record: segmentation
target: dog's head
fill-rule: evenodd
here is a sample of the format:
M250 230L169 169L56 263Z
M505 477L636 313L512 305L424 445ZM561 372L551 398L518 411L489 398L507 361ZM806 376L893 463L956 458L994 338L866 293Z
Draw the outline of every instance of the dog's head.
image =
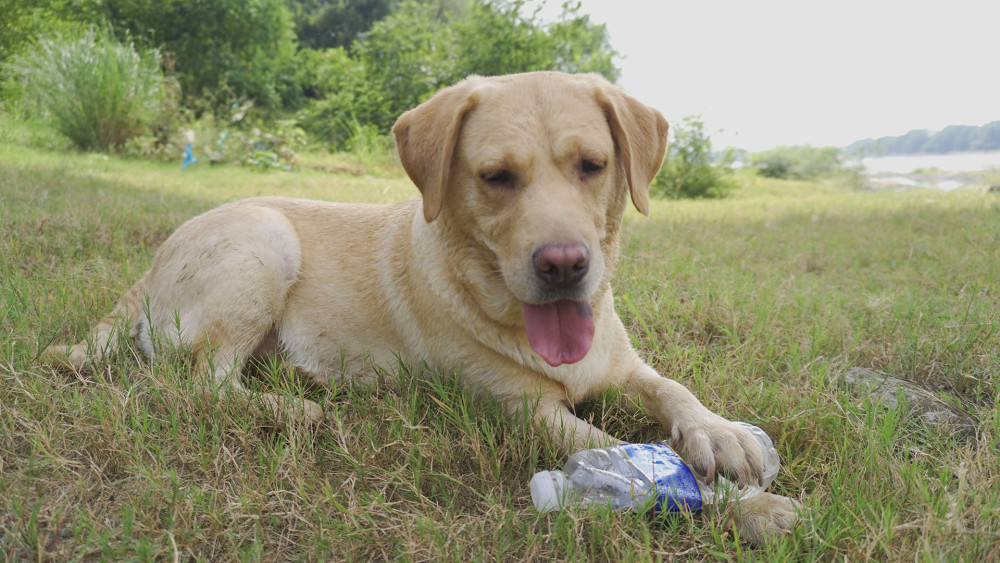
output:
M650 183L660 168L666 150L667 123L658 111L643 105L597 75L570 75L553 72L540 72L489 78L472 77L442 91L423 104L401 116L393 128L403 167L422 193L424 220L444 223L441 228L458 233L480 248L499 275L503 298L520 311L531 347L552 366L579 361L589 351L594 329L591 300L600 287L606 288L617 252L617 233L628 197L642 214L648 214Z

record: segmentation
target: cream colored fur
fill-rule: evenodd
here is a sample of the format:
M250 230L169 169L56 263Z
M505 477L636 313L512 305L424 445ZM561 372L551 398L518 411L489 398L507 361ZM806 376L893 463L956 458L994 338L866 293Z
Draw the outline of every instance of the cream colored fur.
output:
M247 199L216 208L183 224L158 250L151 268L95 328L88 343L50 348L49 355L79 368L117 346L115 326L125 326L148 354L153 354L150 329L176 343L194 346L197 377L238 395L247 393L239 379L240 366L252 355L274 350L317 383L369 377L375 365L425 361L432 369L458 372L467 387L492 394L513 414L532 404L535 422L569 451L617 441L573 414L571 405L617 385L637 396L661 424L681 456L698 471L711 477L719 470L741 482L758 480L763 459L755 440L741 428L710 412L683 386L658 374L640 359L614 309L610 282L617 259L620 222L629 199L641 213L648 213L648 188L665 155L668 125L661 115L598 77L544 72L493 78L470 77L400 117L394 129L402 164L421 192L422 199L387 205L343 204L273 197ZM526 338L520 303L544 299L530 257L541 244L576 240L591 250L589 270L577 291L592 307L596 327L592 347L581 361L552 368L533 351ZM767 529L787 530L796 519L791 500L773 495L756 503L745 525L747 533ZM293 403L268 393L261 397L279 413L301 409L307 418L321 418L323 409L311 402ZM507 173L508 183L495 181L498 173ZM604 165L596 174L585 166Z

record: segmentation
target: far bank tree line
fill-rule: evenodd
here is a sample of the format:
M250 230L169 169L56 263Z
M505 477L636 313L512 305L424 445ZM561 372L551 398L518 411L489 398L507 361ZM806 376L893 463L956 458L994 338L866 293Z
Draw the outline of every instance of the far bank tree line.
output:
M923 129L910 131L904 135L874 139L870 138L853 143L847 147L847 152L868 156L911 154L940 154L967 151L1000 151L1000 121L994 121L981 126L952 125L936 132Z

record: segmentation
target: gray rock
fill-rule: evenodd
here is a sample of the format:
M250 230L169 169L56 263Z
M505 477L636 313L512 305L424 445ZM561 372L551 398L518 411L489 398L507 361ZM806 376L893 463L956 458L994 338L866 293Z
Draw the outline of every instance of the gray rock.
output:
M836 379L836 383L865 393L871 398L873 403L880 403L892 408L899 407L901 394L908 414L918 418L925 424L951 433L963 439L975 434L977 427L973 417L946 401L938 394L927 390L911 382L896 378L880 372L864 368L853 367Z

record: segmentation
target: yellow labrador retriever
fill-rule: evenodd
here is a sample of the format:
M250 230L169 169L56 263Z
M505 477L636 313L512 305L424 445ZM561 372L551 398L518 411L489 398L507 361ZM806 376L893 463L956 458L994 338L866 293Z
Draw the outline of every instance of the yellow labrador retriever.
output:
M390 205L343 204L274 197L247 199L216 208L185 223L160 247L149 270L94 329L87 343L50 348L48 354L79 368L119 345L117 327L124 326L147 354L153 353L151 332L194 347L198 376L234 393L247 393L239 378L240 366L252 356L274 352L319 383L371 375L373 365L393 365L398 357L445 371L458 371L467 387L492 393L512 414L532 404L534 420L568 451L617 441L573 414L571 405L617 385L636 395L662 425L683 459L711 479L718 470L743 483L760 479L763 455L751 434L708 410L685 387L660 375L640 359L614 309L610 282L618 255L619 227L629 199L643 215L649 212L648 188L665 155L668 124L661 115L597 76L542 72L489 78L470 77L401 116L393 129L403 166L423 198ZM742 507L744 536L790 529L796 519L794 503L785 497L763 495ZM321 418L322 410L316 403L290 404L276 394L261 397L276 411L303 410L308 418Z

